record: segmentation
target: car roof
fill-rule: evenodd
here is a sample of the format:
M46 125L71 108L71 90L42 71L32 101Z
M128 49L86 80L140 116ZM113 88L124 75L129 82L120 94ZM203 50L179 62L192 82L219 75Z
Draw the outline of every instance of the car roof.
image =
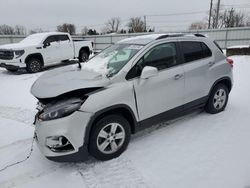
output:
M195 34L185 33L187 34L181 33L162 33L160 34L153 34L138 36L125 39L122 40L117 43L121 43L134 44L142 45L146 45L154 41L162 39L170 39L174 37L174 38L179 39L196 39L196 41L198 37L205 38L207 37L201 34Z
M61 32L44 32L40 33L36 33L31 35L39 35L41 37L46 37L52 35L58 35L67 34L69 33Z

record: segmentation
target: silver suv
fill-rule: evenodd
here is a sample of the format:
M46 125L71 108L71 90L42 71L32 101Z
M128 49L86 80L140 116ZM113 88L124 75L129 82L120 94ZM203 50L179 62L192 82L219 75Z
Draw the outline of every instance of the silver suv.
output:
M32 94L39 100L37 108L38 112L35 118L35 134L37 143L42 152L48 159L56 161L73 161L86 160L89 154L99 160L108 160L119 156L127 148L131 135L142 129L155 124L172 119L198 108L204 108L206 112L213 114L221 112L225 109L232 86L232 73L233 61L226 58L217 43L199 34L190 35L178 34L154 34L126 39L119 42L104 50L86 63L62 68L43 74L34 84L31 89Z

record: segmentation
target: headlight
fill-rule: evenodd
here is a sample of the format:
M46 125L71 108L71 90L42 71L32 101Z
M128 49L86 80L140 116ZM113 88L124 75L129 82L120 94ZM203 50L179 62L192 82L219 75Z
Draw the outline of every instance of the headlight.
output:
M58 103L50 104L46 105L41 114L37 117L40 117L38 118L44 121L52 120L64 117L70 115L77 110L79 110L84 101L85 100L83 100L79 98L73 98L67 100L56 102Z
M25 52L24 50L18 50L16 51L15 52L16 58L18 58L22 56Z

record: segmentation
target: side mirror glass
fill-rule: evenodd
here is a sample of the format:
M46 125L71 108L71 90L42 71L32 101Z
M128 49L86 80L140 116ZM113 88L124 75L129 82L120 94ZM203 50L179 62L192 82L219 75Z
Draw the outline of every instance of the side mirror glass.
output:
M147 67L144 67L141 74L141 78L143 79L147 79L151 77L154 77L158 75L158 69L154 67L150 66L145 66Z

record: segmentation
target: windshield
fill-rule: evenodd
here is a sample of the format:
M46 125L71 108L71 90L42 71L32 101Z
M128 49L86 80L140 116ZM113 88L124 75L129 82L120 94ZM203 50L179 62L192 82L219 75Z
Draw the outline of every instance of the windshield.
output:
M44 34L35 34L31 35L27 37L21 41L20 42L20 43L25 44L32 44L36 45L41 43L44 37Z
M141 45L127 44L115 44L104 50L99 54L91 59L85 64L84 63L83 68L100 73L107 76L107 77L111 77L118 73L128 62L135 54L143 48L143 46Z

